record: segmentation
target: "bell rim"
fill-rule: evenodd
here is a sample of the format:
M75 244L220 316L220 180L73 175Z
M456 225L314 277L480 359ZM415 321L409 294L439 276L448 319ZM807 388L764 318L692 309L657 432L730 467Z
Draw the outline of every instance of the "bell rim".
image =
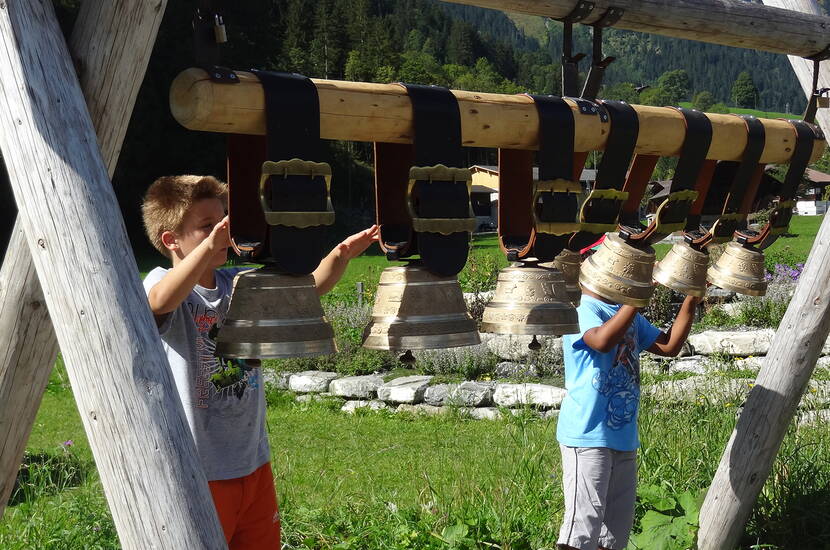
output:
M239 342L216 343L216 356L239 359L272 359L312 357L330 355L337 352L337 347L333 338L290 342L275 342L261 343ZM260 350L250 352L247 350Z
M580 284L584 287L602 297L620 304L633 306L634 307L645 307L648 305L653 294L653 285L648 287L652 290L647 297L641 298L624 295L624 294L611 291L609 292L605 292L610 289L600 289L589 282L584 281L581 273L580 276ZM639 288L646 288L645 285Z
M682 282L682 280L674 276L667 270L658 270L656 266L653 275L653 279L661 285L673 291L686 295L698 297L705 297L706 291L705 280L700 288ZM665 278L663 275L664 271L666 273Z
M481 344L481 339L477 330L445 334L402 336L377 335L367 334L362 343L362 348L375 350L394 351L440 349L460 347L467 347ZM371 322L367 327L367 331L372 325Z
M479 328L481 332L496 334L508 334L538 336L561 336L569 334L576 334L580 332L578 323L546 324L500 323L482 322Z
M734 275L722 273L716 266L711 266L707 272L707 281L717 287L740 294L750 296L764 296L768 288L768 283L764 280L760 280L754 284L751 279L742 278ZM735 284L729 280L732 278L744 281L753 286L743 286Z

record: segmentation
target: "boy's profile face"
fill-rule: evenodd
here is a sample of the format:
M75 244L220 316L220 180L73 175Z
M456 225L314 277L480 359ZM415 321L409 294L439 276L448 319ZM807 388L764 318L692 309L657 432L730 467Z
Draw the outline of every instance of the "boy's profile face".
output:
M172 248L168 246L173 254L174 264L186 257L210 235L213 229L226 216L223 204L218 198L205 198L195 201L184 217L180 230L172 233L172 244L177 245ZM216 268L225 264L227 260L227 248L218 248L211 263L211 267Z

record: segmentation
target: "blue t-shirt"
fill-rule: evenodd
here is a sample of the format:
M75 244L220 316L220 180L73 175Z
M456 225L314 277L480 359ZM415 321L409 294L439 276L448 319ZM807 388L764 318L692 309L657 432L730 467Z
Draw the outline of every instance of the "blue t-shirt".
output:
M608 304L584 294L577 309L580 333L563 336L566 396L562 404L557 427L557 440L564 445L575 447L606 447L621 451L630 451L639 448L637 424L640 391L639 353L652 345L661 332L638 313L620 344L607 353L601 353L589 347L582 339L586 331L600 326L616 314L621 306L617 304Z

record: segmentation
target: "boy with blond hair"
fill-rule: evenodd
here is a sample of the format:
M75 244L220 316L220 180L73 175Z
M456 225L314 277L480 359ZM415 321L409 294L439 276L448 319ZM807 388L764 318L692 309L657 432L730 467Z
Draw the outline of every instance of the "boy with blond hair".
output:
M172 261L172 269L157 267L144 279L144 287L161 336L165 350L227 542L231 550L280 549L280 524L265 425L265 399L258 361L238 361L238 376L232 380L215 375L223 370L215 354L214 328L221 325L227 312L234 276L245 268L218 269L227 262L227 249L231 246L227 208L227 186L212 176L183 175L163 177L154 182L147 192L141 209L147 234L154 247ZM325 257L313 274L319 295L328 292L341 277L349 261L363 252L377 237L377 227L373 226L344 240Z

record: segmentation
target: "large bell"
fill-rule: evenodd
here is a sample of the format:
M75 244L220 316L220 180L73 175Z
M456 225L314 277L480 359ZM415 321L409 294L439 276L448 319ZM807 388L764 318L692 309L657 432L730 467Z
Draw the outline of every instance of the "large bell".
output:
M766 292L767 286L764 256L760 250L731 241L727 245L723 253L714 265L710 267L707 273L707 279L715 286L741 294L753 296L763 296Z
M272 268L262 268L239 273L235 278L233 291L226 319L218 334L216 341L216 356L232 358L273 358L306 357L330 354L336 351L333 330L325 318L312 275L288 275Z
M647 306L654 290L652 279L655 257L654 249L649 246L642 249L627 245L618 234L608 234L597 252L582 262L579 281L583 288L591 291L604 298L617 303L640 307Z
M664 258L655 266L653 276L655 281L679 293L692 296L703 297L706 293L706 275L709 262L709 254L704 250L698 250L684 242L675 244Z
M515 264L500 271L494 296L484 311L481 331L503 334L532 335L559 335L579 332L579 325L576 311L569 299L563 274L557 269L541 267L533 262Z
M480 343L476 323L469 314L456 276L444 277L436 275L414 262L406 266L388 267L381 274L371 320L364 331L363 346L369 349L392 350L416 350L468 346Z
M564 276L567 293L571 302L576 306L580 305L581 295L581 288L579 284L579 276L582 259L580 253L565 248L552 262L552 266L561 271Z

